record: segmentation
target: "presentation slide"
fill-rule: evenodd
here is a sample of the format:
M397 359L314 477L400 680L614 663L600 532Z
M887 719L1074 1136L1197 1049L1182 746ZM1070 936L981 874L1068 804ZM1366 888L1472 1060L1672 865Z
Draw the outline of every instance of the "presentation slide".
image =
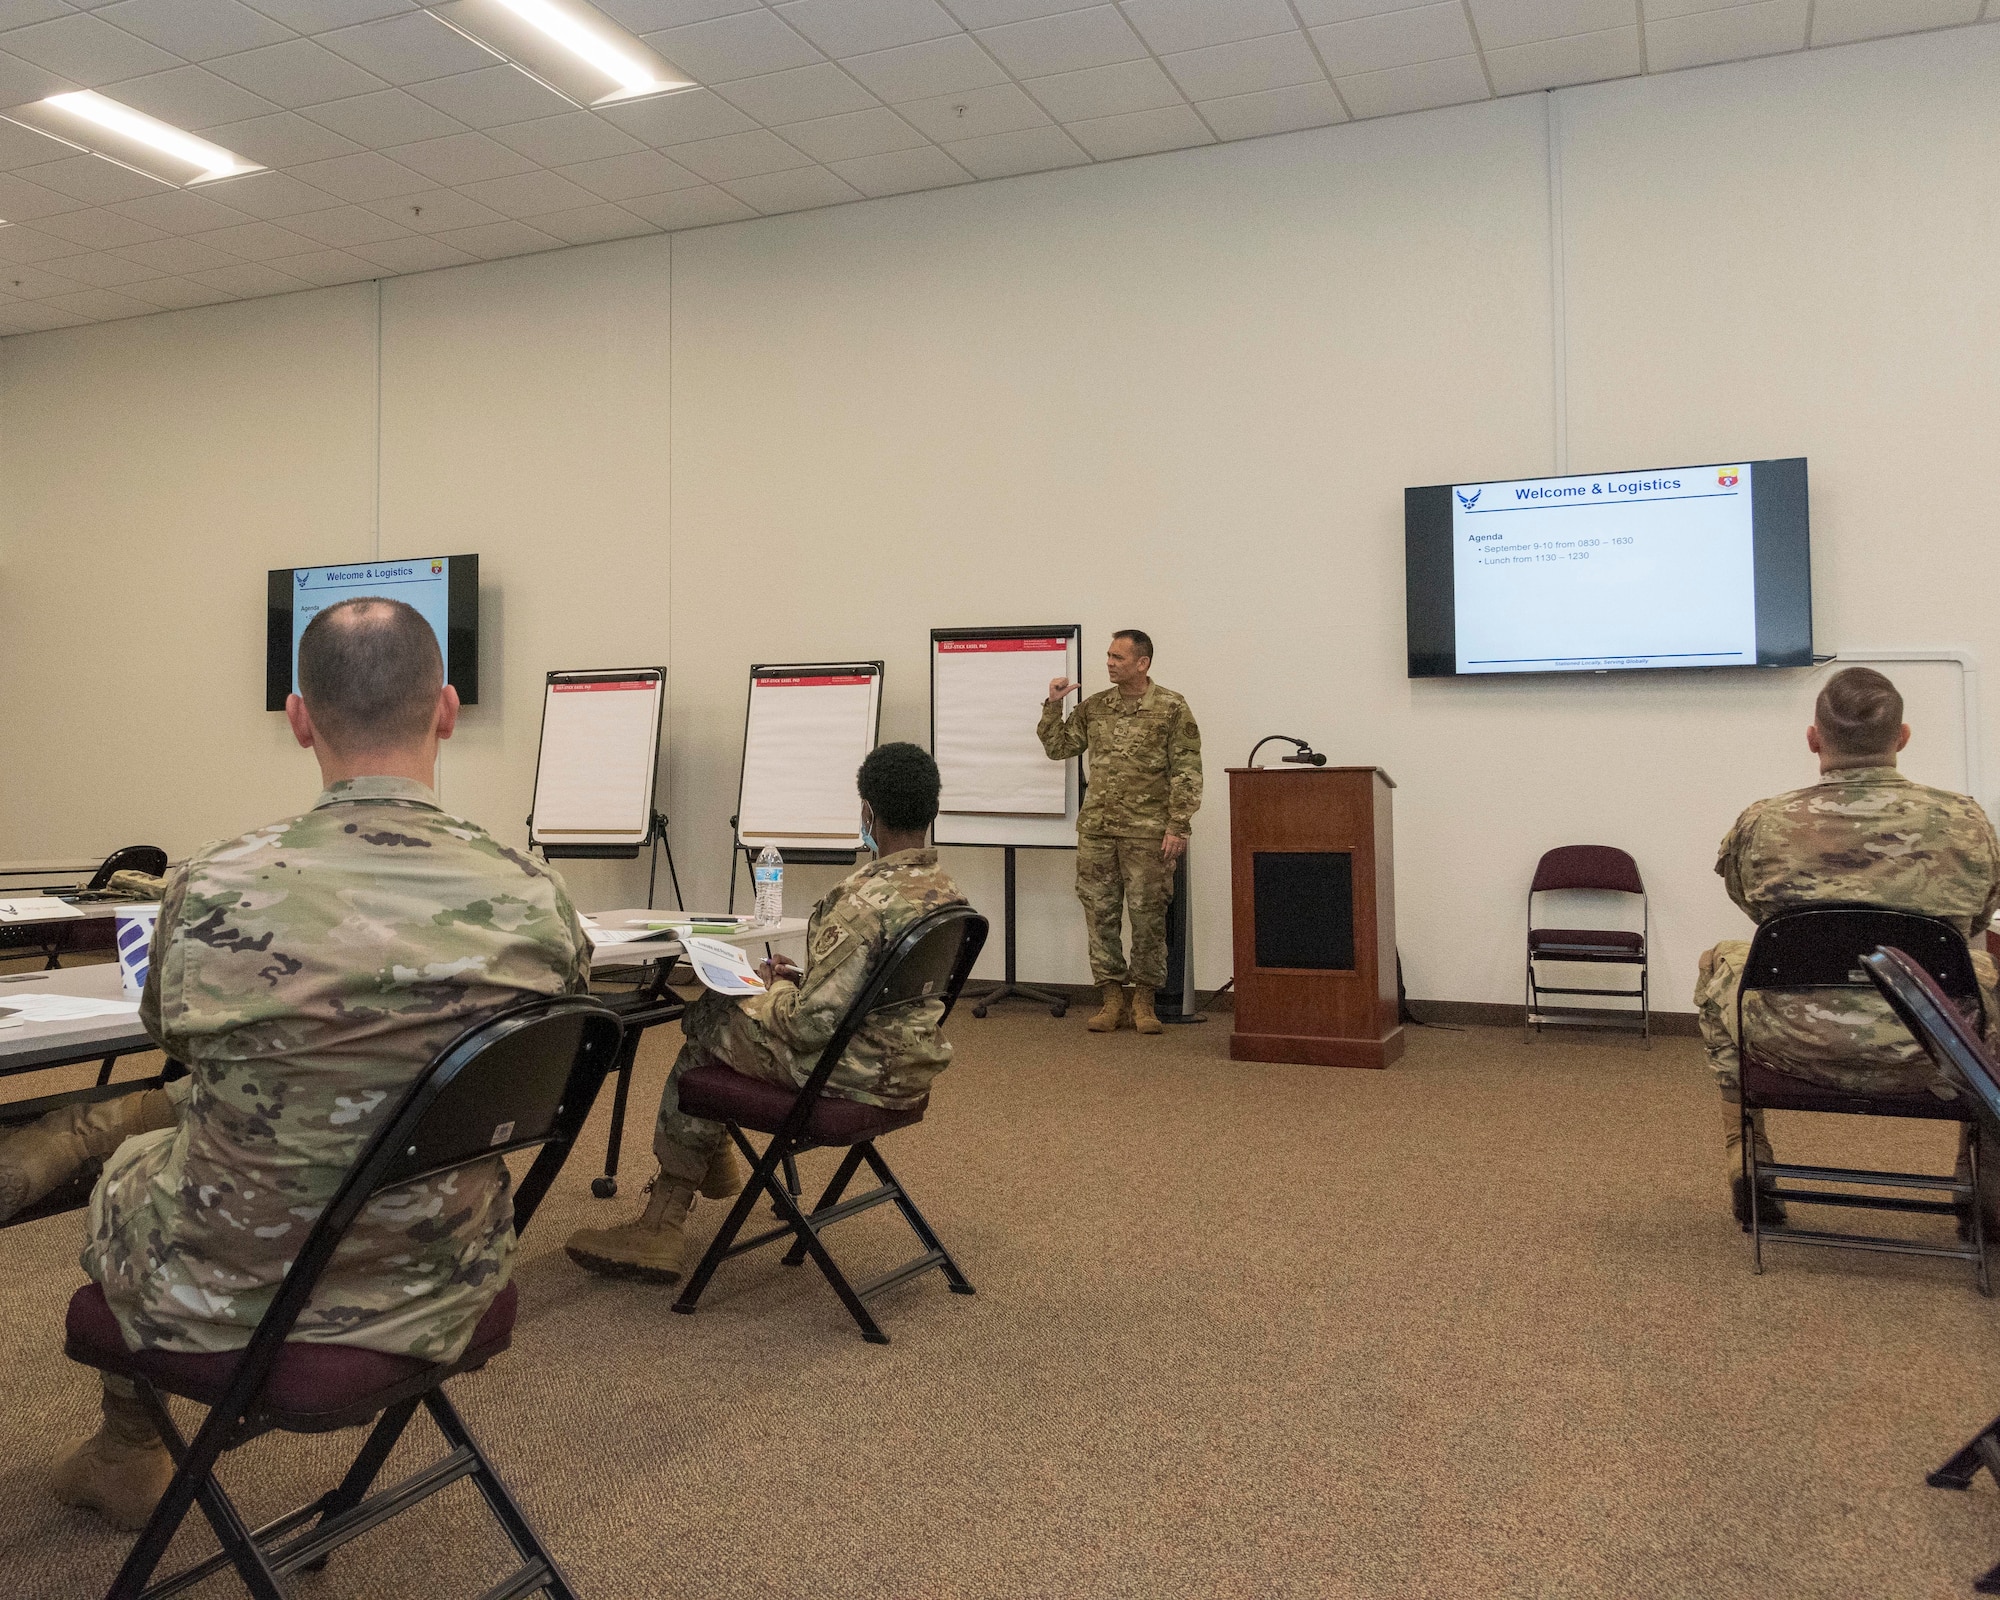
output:
M449 676L451 667L449 641L451 557L432 558L299 569L293 570L292 637L292 682L296 693L298 644L308 624L319 611L340 601L361 596L397 599L411 605L433 627Z
M1741 463L1652 473L1583 476L1452 486L1452 561L1456 670L1462 674L1758 664L1752 465Z

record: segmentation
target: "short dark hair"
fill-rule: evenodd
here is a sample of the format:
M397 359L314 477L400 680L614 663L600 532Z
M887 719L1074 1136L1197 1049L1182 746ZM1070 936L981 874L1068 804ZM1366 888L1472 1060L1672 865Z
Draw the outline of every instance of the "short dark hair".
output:
M930 753L909 742L894 742L877 746L865 759L856 776L860 797L872 808L879 823L900 833L927 830L939 811L940 773Z
M1113 635L1114 639L1125 639L1131 641L1136 653L1150 661L1154 655L1153 643L1149 635L1142 630L1132 629L1122 629Z
M346 599L314 615L301 638L298 657L298 688L316 728L335 746L359 750L384 749L421 739L430 729L444 681L443 661L434 630L414 608L398 600L363 596Z
M1834 754L1850 757L1892 753L1904 718L1904 704L1899 691L1885 675L1866 667L1849 667L1832 675L1819 694L1815 708L1815 722L1824 745Z

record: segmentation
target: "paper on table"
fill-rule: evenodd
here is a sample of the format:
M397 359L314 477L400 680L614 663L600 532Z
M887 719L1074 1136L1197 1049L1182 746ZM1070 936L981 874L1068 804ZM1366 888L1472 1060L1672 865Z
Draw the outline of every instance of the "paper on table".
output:
M691 936L684 940L685 952L696 975L704 986L715 992L731 996L747 996L764 993L767 985L758 977L741 947L710 938Z
M1049 759L1035 732L1051 678L1065 674L1067 638L1028 637L1012 639L942 639L935 642L935 754L942 778L941 811L1062 815L1067 807L1067 766Z
M659 720L659 679L635 676L629 679L596 679L548 684L533 807L536 838L573 837L609 842L642 839L650 828L654 789L655 742Z
M628 929L608 929L592 926L586 929L587 936L593 945L614 945L648 941L659 938L659 934L650 928Z
M874 743L875 674L835 672L815 675L758 677L753 683L746 736L739 833L746 845L765 839L811 840L832 848L858 847L860 808L854 774Z
M25 921L53 921L85 917L85 911L51 896L42 896L0 900L0 922Z
M47 1022L81 1020L101 1016L136 1015L139 1008L137 1001L113 1001L57 994L6 992L0 999L8 1009L18 1011L26 1022Z

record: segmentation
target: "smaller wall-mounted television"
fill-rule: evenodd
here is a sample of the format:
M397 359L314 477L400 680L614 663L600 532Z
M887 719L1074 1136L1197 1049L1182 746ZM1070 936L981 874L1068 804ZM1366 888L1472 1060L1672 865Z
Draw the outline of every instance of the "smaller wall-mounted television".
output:
M470 554L272 570L268 576L266 710L283 710L288 696L295 691L298 641L317 612L342 600L365 596L401 600L413 606L433 628L443 655L447 682L457 689L462 704L478 703L478 555Z
M1715 667L1801 667L1813 664L1807 464L1803 457L1636 471L1405 489L1408 676L1421 677Z

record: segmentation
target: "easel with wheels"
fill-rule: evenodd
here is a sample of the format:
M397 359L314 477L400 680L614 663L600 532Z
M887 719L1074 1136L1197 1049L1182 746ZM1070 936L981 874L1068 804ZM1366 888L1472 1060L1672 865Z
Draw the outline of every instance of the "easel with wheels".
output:
M977 997L971 1008L974 1017L984 1018L990 1005L1007 998L1018 997L1049 1005L1051 1017L1065 1017L1068 1002L1067 998L1035 986L1020 983L1017 978L1016 953L1016 846L1004 846L1004 980Z

